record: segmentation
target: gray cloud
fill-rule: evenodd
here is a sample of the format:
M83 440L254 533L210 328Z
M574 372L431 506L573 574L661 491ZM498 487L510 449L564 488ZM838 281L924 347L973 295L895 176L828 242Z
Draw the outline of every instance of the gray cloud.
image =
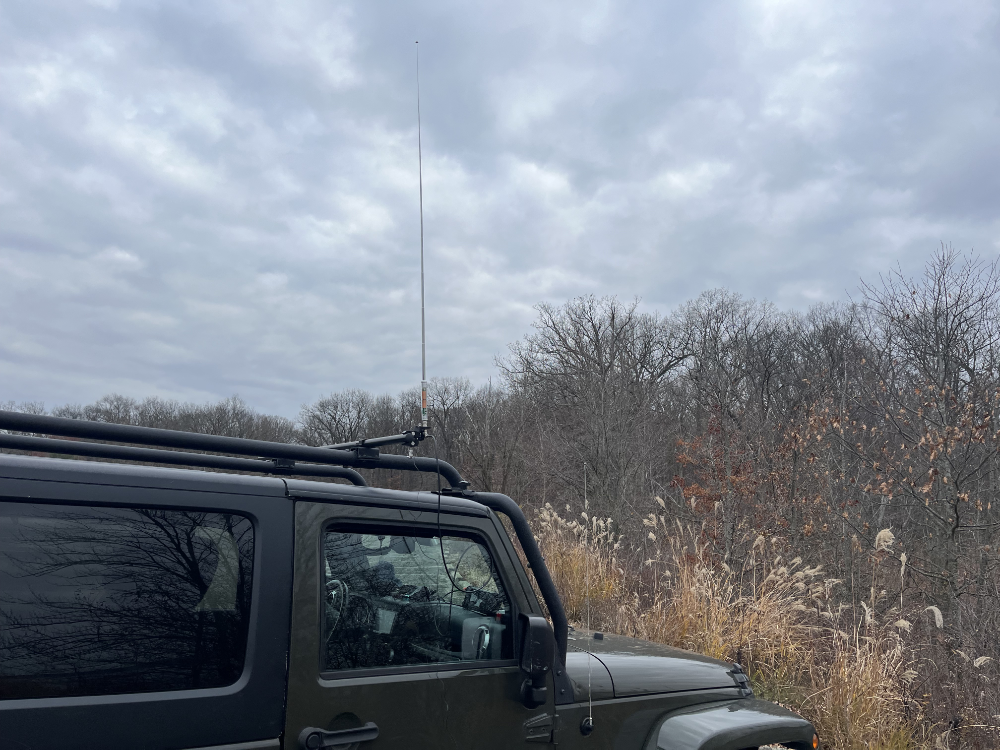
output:
M421 39L430 372L483 380L493 373L492 357L531 325L533 303L590 293L640 297L661 311L716 284L795 308L836 298L895 262L915 271L940 240L995 256L1000 242L997 197L1000 192L1000 29L995 3L738 2L734 3L574 2L531 4L264 2L8 2L0 11L0 399L87 401L109 391L204 400L238 392L255 405L291 415L322 392L352 386L394 391L419 381L418 234L413 40Z

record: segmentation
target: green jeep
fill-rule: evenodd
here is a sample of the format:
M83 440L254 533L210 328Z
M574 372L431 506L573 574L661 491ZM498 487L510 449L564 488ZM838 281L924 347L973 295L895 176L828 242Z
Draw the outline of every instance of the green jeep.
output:
M317 750L321 748L504 749L545 746L626 750L743 750L776 743L802 750L820 745L810 722L754 695L740 666L629 638L571 629L544 562L519 506L506 496L473 491L452 466L434 459L381 453L380 445L418 443L422 430L340 446L319 448L0 412L0 447L20 453L0 455L0 750L181 750ZM369 487L356 468L388 468L435 473L444 487L438 492L406 492ZM525 570L499 516L507 517L531 571ZM83 456L92 460L54 459L37 454Z

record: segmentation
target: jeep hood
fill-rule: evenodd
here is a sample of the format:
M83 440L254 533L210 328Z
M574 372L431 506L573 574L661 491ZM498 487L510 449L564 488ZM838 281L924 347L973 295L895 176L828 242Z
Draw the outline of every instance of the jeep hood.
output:
M623 636L604 634L602 639L595 639L593 631L571 629L568 638L567 672L573 684L575 697L581 701L587 695L588 683L593 699L614 698L673 692L731 688L739 695L737 685L732 675L731 664L683 650Z

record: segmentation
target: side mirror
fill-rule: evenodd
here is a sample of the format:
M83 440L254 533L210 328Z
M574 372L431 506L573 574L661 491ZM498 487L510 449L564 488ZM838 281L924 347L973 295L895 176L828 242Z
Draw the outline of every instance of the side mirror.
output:
M546 678L552 666L554 650L554 638L552 630L546 619L539 616L521 615L522 633L522 647L520 667L525 676L521 689L521 699L526 708L532 709L544 704L547 698Z

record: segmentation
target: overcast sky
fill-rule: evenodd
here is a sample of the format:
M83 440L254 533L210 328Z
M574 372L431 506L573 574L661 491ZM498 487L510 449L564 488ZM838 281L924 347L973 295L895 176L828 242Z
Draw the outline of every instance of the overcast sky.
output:
M941 241L994 258L1000 249L1000 31L997 1L875 2L857 0L572 2L216 1L0 0L0 399L87 402L111 391L203 401L238 393L256 407L294 417L302 403L347 386L392 392L419 384L419 234L414 40L420 39L430 376L463 375L481 383L494 374L494 357L530 329L534 304L587 294L641 297L645 308L662 312L710 287L721 286L792 309L840 299L897 262L915 272Z

